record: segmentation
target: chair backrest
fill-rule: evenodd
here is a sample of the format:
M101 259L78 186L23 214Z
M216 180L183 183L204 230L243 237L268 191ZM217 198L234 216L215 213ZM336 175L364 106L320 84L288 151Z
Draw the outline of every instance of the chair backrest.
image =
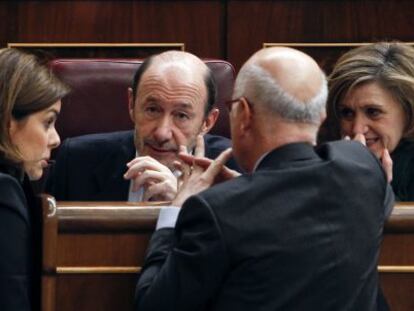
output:
M132 129L133 125L128 113L127 88L131 86L132 80L135 72L142 63L143 59L55 59L49 65L52 70L59 78L70 86L73 92L64 99L61 114L57 122L57 128L62 140L67 137L71 137L85 134ZM231 64L222 60L204 60L208 67L212 70L217 86L218 91L216 105L220 110L220 116L211 133L228 137L230 136L229 129L228 114L224 106L225 101L231 98L235 75L235 70Z

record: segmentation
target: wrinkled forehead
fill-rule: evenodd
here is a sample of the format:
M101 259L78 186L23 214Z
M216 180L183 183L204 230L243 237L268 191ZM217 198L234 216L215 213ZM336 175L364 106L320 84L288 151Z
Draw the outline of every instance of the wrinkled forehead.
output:
M177 62L175 63L165 63L155 64L148 69L144 74L138 89L138 97L146 97L150 96L154 97L161 96L167 96L172 95L174 98L185 97L186 101L190 101L196 104L206 102L207 94L204 78L204 72L203 68L189 66L185 63Z
M383 87L378 82L370 80L358 80L352 82L346 87L344 87L341 93L338 97L338 105L346 105L348 106L353 105L355 98L363 98L361 99L369 98L373 96L377 96L378 90L379 88L382 92L389 93L387 89ZM374 90L371 88L374 87Z

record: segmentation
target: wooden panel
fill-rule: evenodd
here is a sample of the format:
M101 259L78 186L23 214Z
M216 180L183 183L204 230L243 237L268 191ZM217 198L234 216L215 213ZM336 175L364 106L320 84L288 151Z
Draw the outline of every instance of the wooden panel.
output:
M8 42L74 42L78 43L87 42L182 42L186 44L187 50L196 54L201 57L208 57L221 58L223 46L221 35L225 33L222 5L221 1L63 1L19 1L12 21L16 27L15 36L5 35L0 42L4 45Z
M17 25L16 21L17 11L17 6L16 1L0 1L0 48L7 46L7 40L16 40L17 36L17 32L16 29Z
M9 17L9 12L11 11L9 8L9 4L6 2L0 2L0 40L4 38L8 37L8 33ZM1 47L3 45L0 45L0 46Z
M142 264L144 260L145 254L149 239L152 233L142 234L138 233L132 234L128 234L116 233L111 235L107 232L101 234L97 233L59 234L57 253L57 267L72 266L137 266L137 263Z
M151 233L154 229L160 206L165 203L151 204L116 202L59 202L57 208L49 207L51 201L44 200L44 207L48 209L44 212L45 222L43 277L43 306L45 311L66 310L131 310L133 302L133 295L138 273L143 263L146 250ZM403 203L396 206L386 226L384 242L382 247L379 266L381 283L385 294L393 310L402 311L413 311L412 291L414 287L414 206L410 203Z
M257 50L261 48L263 43L268 42L368 42L387 39L398 39L404 41L414 41L414 2L407 0L398 1L398 6L394 1L382 0L378 1L362 0L358 1L348 0L326 1L322 0L316 1L236 1L229 0L228 5L228 39L227 43L228 51L228 58L238 69L246 59Z
M336 0L258 1L254 0L242 1L235 0L191 1L17 1L0 1L0 47L11 42L184 42L187 50L200 56L226 59L235 65L237 69L254 52L261 48L264 42L370 42L387 39L397 39L403 41L414 41L414 2L409 0L392 1L388 0Z
M383 289L385 295L392 311L410 311L414 310L414 301L413 297L414 281L414 273L409 274L395 273L390 273L384 274L383 272L380 276L381 285Z
M59 275L57 278L56 299L57 303L56 307L56 311L91 311L95 310L104 311L116 310L125 311L133 310L133 302L135 287L137 280L137 274L132 274L126 275L122 274L116 275L104 275L100 274L92 275L75 275Z
M327 74L331 73L334 66L339 57L351 49L355 48L360 46L370 44L368 43L306 43L294 43L286 42L284 43L264 43L262 47L284 46L288 46L300 50L314 58L325 72ZM406 42L407 45L414 46L414 42Z
M414 289L414 205L411 203L406 202L397 204L385 228L385 233L379 261L380 281L385 295L392 311L410 311L414 310L414 299L412 299L412 293Z
M414 271L414 233L406 233L400 234L390 233L392 234L387 234L384 238L380 260L380 265L409 265L413 266Z

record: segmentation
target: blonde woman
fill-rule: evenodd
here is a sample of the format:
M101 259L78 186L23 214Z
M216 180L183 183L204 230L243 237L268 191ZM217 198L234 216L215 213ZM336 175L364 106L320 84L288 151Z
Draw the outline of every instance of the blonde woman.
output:
M390 154L393 161L393 175L392 186L397 198L401 201L414 201L414 59L414 48L403 43L391 42L382 42L353 49L342 56L337 62L329 78L328 117L323 132L327 135L326 140L336 139L346 136L353 137L358 134L362 134L365 138L367 147L379 158L384 157L384 152Z

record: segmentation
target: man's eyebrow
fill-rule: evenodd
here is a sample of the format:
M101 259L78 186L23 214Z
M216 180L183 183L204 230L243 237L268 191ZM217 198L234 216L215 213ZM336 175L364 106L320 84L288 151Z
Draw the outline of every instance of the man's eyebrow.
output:
M145 101L157 101L160 99L156 96L152 95L148 95L145 99Z
M194 110L192 109L194 109L193 105L189 104L191 103L182 102L180 103L179 103L175 106L179 108Z

